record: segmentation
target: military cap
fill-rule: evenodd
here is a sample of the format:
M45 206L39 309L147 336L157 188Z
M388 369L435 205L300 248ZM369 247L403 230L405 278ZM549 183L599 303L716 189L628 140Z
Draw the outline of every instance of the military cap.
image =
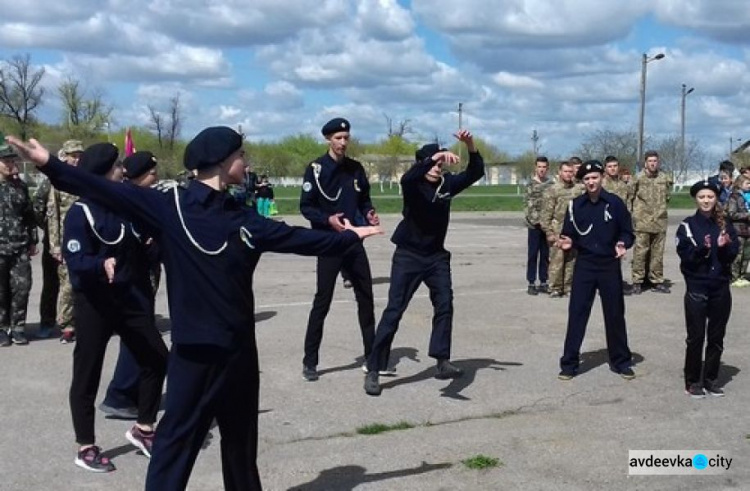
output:
M184 156L184 165L187 170L200 170L209 168L222 163L233 153L242 147L243 139L242 135L231 128L223 126L205 128L189 142L186 148Z
M69 155L70 154L78 152L83 152L84 148L83 143L79 140L68 140L63 143L62 152Z
M334 118L326 123L321 129L321 133L326 136L339 132L349 132L351 126L348 120L341 118Z
M138 151L125 158L122 163L125 177L132 179L137 178L145 174L157 165L157 161L154 155L148 151Z
M90 146L84 150L77 166L96 175L105 175L114 165L118 157L118 150L116 146L111 143L97 143Z
M720 195L720 188L718 184L707 180L702 180L693 184L690 189L690 193L691 197L695 197L701 190L707 189L713 191L717 197Z
M600 161L596 160L589 160L582 164L579 168L576 174L576 178L581 181L584 177L584 176L590 173L595 172L602 174L604 173L604 167Z
M12 146L5 142L5 135L0 131L0 158L13 157L18 156L15 150Z
M431 143L423 146L415 152L416 161L421 162L431 157L437 153L446 150L435 143Z

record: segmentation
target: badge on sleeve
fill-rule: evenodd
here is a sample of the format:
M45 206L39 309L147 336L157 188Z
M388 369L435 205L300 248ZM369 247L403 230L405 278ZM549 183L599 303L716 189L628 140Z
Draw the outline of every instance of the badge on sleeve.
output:
M312 184L308 181L305 181L303 184L302 188L304 192L310 192L312 188Z
M74 253L76 253L80 251L81 247L80 242L74 239L72 239L68 241L66 246L69 252Z

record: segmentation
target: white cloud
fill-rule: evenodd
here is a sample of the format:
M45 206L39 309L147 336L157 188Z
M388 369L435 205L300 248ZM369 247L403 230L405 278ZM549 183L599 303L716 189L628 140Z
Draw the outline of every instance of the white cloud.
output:
M544 87L544 83L528 76L518 75L502 71L504 72L499 72L492 76L492 80L499 86L509 88L533 88L540 89Z
M358 3L355 25L360 32L365 36L383 40L397 40L406 38L414 32L415 24L409 11L398 4L397 0L363 0Z

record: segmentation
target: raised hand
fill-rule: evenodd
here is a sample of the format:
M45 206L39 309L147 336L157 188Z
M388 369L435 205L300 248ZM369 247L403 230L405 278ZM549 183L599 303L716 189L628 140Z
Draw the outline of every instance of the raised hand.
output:
M731 239L729 235L727 234L725 230L722 230L718 237L717 242L718 247L723 247L730 243Z
M37 167L41 167L45 165L49 159L50 154L48 150L44 147L35 139L31 139L27 142L24 142L20 139L13 136L6 136L5 141L14 147L20 156L25 160L33 162Z
M473 139L473 136L470 131L462 129L453 135L460 141L465 143L469 151L472 152L476 151Z

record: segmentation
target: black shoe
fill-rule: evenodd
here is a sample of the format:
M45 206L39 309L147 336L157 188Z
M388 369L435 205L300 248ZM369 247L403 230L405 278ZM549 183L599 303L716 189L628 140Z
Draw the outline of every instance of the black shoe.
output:
M20 331L13 331L11 334L11 339L14 345L26 345L30 344L24 333Z
M449 379L458 378L463 375L463 370L462 370L454 365L448 360L438 360L436 367L437 371L435 378L440 379Z
M575 377L577 373L569 371L563 370L558 374L558 379L564 381L568 381Z
M631 295L640 295L642 292L642 285L638 283L634 283L630 288L630 291L629 289Z
M537 292L543 294L549 294L550 292L549 285L546 283L542 283L537 288Z
M630 380L635 379L636 375L632 369L633 368L627 368L617 372L622 378L626 380Z
M310 381L317 381L319 377L318 374L316 367L312 367L304 366L303 367L302 375L305 380Z
M527 294L530 295L535 296L539 293L535 285L534 284L530 284L527 289Z
M552 290L551 292L550 290L549 297L552 298L563 298L564 296L565 295L561 292L556 290Z
M137 408L133 407L127 407L123 408L111 406L104 403L101 403L97 408L104 413L107 417L112 419L133 420L137 420L138 416L138 412Z
M367 373L365 377L364 384L364 389L366 393L371 396L378 396L382 393L382 389L379 383L379 376L376 371L372 371Z
M653 286L652 291L656 292L657 293L662 293L667 294L671 293L671 291L669 287L665 284L664 283L660 283Z
M713 382L705 381L704 385L705 393L714 397L724 397L725 395L724 391L720 387L716 386Z
M0 329L0 347L6 347L11 345L11 340L7 333L5 329Z
M698 383L694 383L686 387L685 392L687 396L688 394L691 398L698 399L702 399L706 396L703 387Z

